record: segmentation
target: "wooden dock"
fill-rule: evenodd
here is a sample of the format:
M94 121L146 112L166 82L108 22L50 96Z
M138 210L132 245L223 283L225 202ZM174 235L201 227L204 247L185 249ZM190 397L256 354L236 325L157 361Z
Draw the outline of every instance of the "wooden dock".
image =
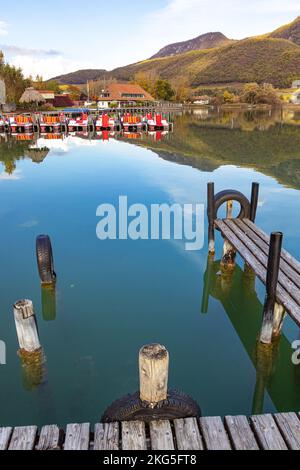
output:
M244 416L210 417L157 421L153 421L148 424L138 421L104 424L99 423L92 427L89 423L79 424L69 424L64 431L55 425L43 427L39 432L37 426L0 428L0 450L61 450L128 451L132 450L153 451L164 451L245 450L300 450L300 415L296 413L272 414L252 416L248 418Z
M223 273L226 276L234 271L236 254L239 253L247 265L266 287L266 298L263 310L263 317L260 338L261 343L271 344L273 339L281 335L284 319L287 314L300 326L300 262L282 248L283 233L279 232L273 232L270 237L260 229L255 223L256 214L258 203L259 187L258 183L252 183L252 189L251 200L241 193L234 190L226 190L214 195L214 183L208 183L209 253L213 256L215 252L215 229L220 231L224 239L223 257L221 262ZM239 215L234 219L232 215L232 209L233 201L239 202L241 209ZM225 202L227 206L227 217L220 220L217 215L220 208Z

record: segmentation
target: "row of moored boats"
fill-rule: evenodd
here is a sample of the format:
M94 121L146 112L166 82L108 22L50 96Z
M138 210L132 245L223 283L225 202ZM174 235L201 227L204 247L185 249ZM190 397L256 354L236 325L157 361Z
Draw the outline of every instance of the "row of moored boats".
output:
M148 113L144 116L140 115L134 115L130 113L126 113L117 116L104 113L97 116L93 116L85 112L71 112L69 113L61 112L55 113L14 114L4 115L0 115L0 133L9 133L14 134L40 132L43 133L79 132L100 131L117 131L124 130L125 132L160 131L171 131L172 125L162 114Z

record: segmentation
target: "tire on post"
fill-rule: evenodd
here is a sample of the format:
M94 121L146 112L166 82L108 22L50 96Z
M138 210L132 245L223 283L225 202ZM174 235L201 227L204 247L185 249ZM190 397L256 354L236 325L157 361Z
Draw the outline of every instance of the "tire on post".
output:
M168 393L167 399L160 402L153 408L146 402L141 401L139 392L132 395L127 395L116 401L106 410L101 419L102 423L107 423L129 421L135 421L140 420L145 422L149 422L155 420L170 420L191 417L201 417L201 411L199 405L190 397L182 392L175 390L170 390Z
M235 201L239 203L241 207L239 214L236 218L241 219L250 217L251 206L249 201L245 195L238 191L234 190L224 190L215 195L214 203L215 207L215 218L217 218L217 214L220 207L225 203L229 201Z
M56 274L54 270L53 254L51 242L49 235L39 235L36 240L36 254L39 274L41 281L43 285L51 284L55 283L56 279Z

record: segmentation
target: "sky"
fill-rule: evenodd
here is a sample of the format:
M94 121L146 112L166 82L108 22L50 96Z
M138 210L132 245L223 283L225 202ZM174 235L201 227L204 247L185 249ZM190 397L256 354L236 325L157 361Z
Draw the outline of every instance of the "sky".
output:
M37 0L31 0L11 2L0 0L0 49L4 52L6 61L22 68L26 76L42 75L44 79L85 68L112 69L148 58L169 43L183 41L211 31L220 31L230 38L239 39L268 32L291 21L300 15L300 0L131 0L127 2L123 0L54 0L45 3Z

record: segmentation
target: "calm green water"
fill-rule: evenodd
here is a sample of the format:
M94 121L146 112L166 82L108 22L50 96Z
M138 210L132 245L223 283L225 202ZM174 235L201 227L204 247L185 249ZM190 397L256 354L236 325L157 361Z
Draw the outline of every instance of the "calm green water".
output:
M300 259L300 226L298 222L300 211L300 113L277 113L208 115L204 110L197 113L174 116L174 133L158 141L151 137L131 141L120 136L107 142L71 137L60 140L38 140L38 146L50 149L39 153L29 149L31 142L0 141L0 261L0 338L7 344L7 365L0 367L0 409L0 425L18 425L97 421L113 400L138 389L138 349L146 343L161 342L170 352L170 387L182 389L198 401L204 415L249 414L256 412L300 410L300 367L293 366L291 343L299 337L298 329L289 318L285 322L283 337L270 356L256 350L256 339L261 319L264 287L243 274L243 263L240 259L231 284L222 284L218 275L222 243L218 238L216 262L210 265L207 260L207 240L201 252L187 252L180 241L99 241L96 236L96 207L102 203L117 204L119 195L128 195L129 203L206 203L206 183L213 180L217 189L235 188L249 195L252 180L262 183L257 222L265 231L282 230L285 235L285 247ZM13 302L22 298L30 298L34 302L45 359L45 363L23 364L17 354L18 347L12 311ZM35 257L35 237L42 233L50 234L52 240L58 279L56 293L41 291ZM209 295L208 308L203 304L203 292Z

